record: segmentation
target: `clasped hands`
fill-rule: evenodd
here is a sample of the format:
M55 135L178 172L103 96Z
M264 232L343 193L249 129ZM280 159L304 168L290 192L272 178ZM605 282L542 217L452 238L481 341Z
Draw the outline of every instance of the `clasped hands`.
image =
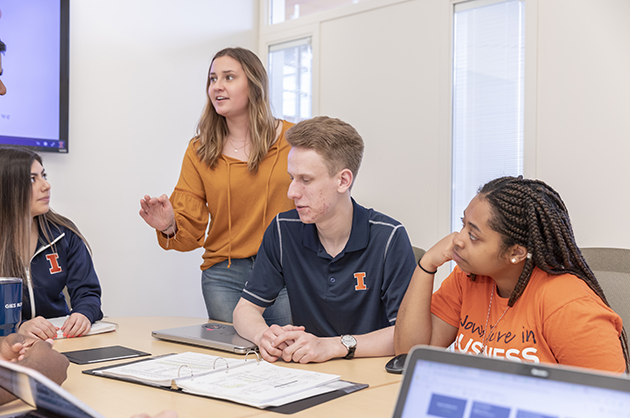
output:
M339 338L322 338L306 332L303 326L286 325L284 326L272 325L263 332L261 336L257 338L259 350L262 356L266 361L273 362L281 358L286 362L296 362L304 364L311 362L323 362L335 357L339 357L345 355L344 351L345 347L340 343Z
M23 335L17 334L10 334L0 340L0 358L6 361L17 362L24 366L29 367L38 371L60 385L67 378L68 359L63 355L52 349L53 339L42 341L38 339L28 338Z
M31 338L27 338L23 335L15 334L10 334L2 339L0 343L0 359L2 360L14 362L22 361L26 354L27 350L31 348L38 339ZM46 341L52 346L53 342L51 339Z

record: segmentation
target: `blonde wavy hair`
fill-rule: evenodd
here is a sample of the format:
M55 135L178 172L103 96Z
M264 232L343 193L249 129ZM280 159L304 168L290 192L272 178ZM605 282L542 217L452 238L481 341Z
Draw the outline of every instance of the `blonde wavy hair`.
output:
M207 102L197 127L196 135L192 140L198 142L197 156L211 168L215 167L222 151L229 132L225 117L217 114L208 94L210 83L210 70L215 59L225 56L231 57L240 63L247 77L249 90L249 104L248 108L251 145L248 166L250 172L256 173L259 165L275 141L278 121L273 117L269 100L268 78L264 66L258 57L252 51L242 48L225 48L217 53L213 58L208 73L208 78L206 86Z

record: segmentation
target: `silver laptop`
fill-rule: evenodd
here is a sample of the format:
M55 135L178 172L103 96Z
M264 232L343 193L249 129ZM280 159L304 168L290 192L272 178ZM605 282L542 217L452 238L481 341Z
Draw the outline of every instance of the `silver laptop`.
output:
M606 418L630 417L630 380L623 376L599 373L577 368L515 362L456 353L420 346L413 349L407 357L402 385L394 413L394 418L422 417L453 418Z
M29 406L27 411L0 416L5 417L15 417L34 418L38 417L55 418L65 417L70 418L104 418L103 416L90 408L54 382L35 370L9 362L0 360L0 387L13 394Z
M217 323L208 323L206 324L166 329L151 332L153 337L169 341L194 345L241 354L247 353L248 351L257 350L257 346L253 343L239 336L232 325Z

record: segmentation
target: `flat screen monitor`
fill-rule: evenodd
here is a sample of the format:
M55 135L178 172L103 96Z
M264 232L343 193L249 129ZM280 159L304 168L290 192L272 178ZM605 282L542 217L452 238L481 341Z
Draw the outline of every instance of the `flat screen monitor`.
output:
M30 147L38 151L67 153L69 148L68 139L69 22L69 0L0 0L0 38L7 46L2 58L2 72L1 78L7 89L6 95L0 97L0 145L5 144Z

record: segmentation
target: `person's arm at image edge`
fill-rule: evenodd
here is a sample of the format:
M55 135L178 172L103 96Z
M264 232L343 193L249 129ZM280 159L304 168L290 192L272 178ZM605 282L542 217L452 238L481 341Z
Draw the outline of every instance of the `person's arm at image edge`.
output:
M20 358L24 356L25 350L24 346L25 338L24 336L16 334L10 334L9 336L0 338L0 359L7 361L17 362ZM3 405L17 398L16 397L3 389L0 389L0 405Z
M15 334L4 337L0 343L0 353L3 360L9 361L13 361L23 366L36 370L56 383L60 384L66 380L69 361L65 356L52 349L52 342L42 341L36 341L31 344L21 335ZM5 404L17 398L5 390L0 389L0 405Z

